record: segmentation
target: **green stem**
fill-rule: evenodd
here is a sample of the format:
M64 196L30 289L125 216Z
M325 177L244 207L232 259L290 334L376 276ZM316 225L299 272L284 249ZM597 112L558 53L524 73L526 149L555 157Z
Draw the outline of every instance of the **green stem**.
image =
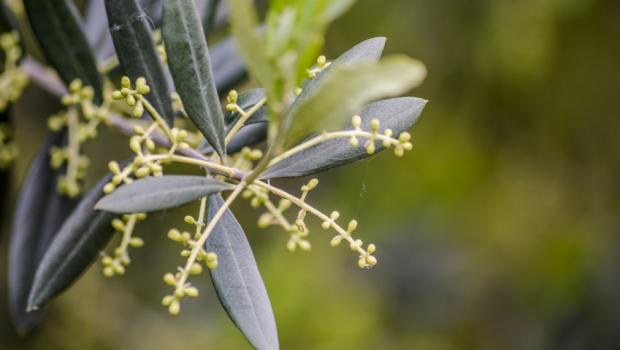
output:
M189 275L189 272L193 264L195 263L199 253L203 250L203 246L216 225L233 202L246 187L246 182L240 182L224 203L214 215L203 232L195 243L188 259L184 267L181 272L181 275L177 282L177 289L183 289Z

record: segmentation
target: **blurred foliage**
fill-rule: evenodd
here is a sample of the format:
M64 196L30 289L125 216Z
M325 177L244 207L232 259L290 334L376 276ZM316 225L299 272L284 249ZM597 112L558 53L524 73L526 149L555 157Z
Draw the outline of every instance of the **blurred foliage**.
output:
M365 38L381 35L389 38L385 54L403 52L420 59L428 65L429 78L414 94L432 100L413 132L414 150L401 161L386 153L356 165L326 173L310 201L328 211L332 207L360 221L360 236L377 243L379 265L371 271L358 271L348 253L328 247L329 237L315 225L311 235L314 252L289 254L285 249L286 235L277 231L253 235L257 213L240 204L242 222L253 244L272 302L284 349L620 349L620 304L615 300L620 291L620 183L620 120L616 105L620 75L620 2L612 0L398 0L384 1L362 0L329 31L326 54L331 58ZM137 233L146 240L146 247L136 251L127 276L111 280L103 279L99 266L93 267L81 281L54 304L43 327L28 340L18 340L7 323L5 285L0 281L0 349L235 349L248 348L219 307L212 292L201 297L179 319L171 319L157 303L165 291L159 277L180 259L164 236L167 228L179 223L183 216L171 211L139 228ZM17 107L23 117L15 119L16 133L24 159L30 159L44 131L42 105L22 104ZM113 148L122 153L124 139L108 132L86 151L110 156ZM4 223L0 256L6 256L7 219ZM18 183L27 163L21 161L12 176ZM93 165L91 173L103 172L104 162ZM2 259L0 277L4 281L6 261ZM28 98L38 93L31 87Z

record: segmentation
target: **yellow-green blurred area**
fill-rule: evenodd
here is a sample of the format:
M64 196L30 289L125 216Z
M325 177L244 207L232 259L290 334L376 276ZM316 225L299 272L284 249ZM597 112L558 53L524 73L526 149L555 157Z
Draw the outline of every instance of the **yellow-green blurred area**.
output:
M379 264L370 271L357 268L357 256L344 246L328 247L333 233L322 230L318 221L311 226L312 253L290 253L285 249L287 235L279 229L259 230L255 224L260 212L239 201L234 208L251 242L274 308L282 349L620 349L620 117L620 2L616 0L361 0L329 30L325 53L332 58L360 41L373 36L387 36L386 54L404 53L424 61L430 74L422 87L411 93L431 100L412 132L415 150L398 159L389 152L319 175L321 183L308 200L326 212L339 210L344 221L355 218L361 223L356 233L365 241L376 243ZM135 232L146 240L144 248L131 250L132 262L125 277L103 278L100 262L92 266L83 278L53 303L43 324L33 335L21 341L13 332L6 311L6 277L7 221L1 237L0 349L246 349L250 347L225 315L206 276L192 279L201 289L200 298L184 302L180 316L170 317L159 301L169 290L160 277L182 263L178 246L164 237L170 227L183 227L182 216L197 211L197 204L154 215ZM14 184L19 182L45 131L39 103L30 100L18 106L24 116L14 122L22 156L13 172ZM91 165L90 175L102 174L107 161L127 154L126 139L111 131L105 131L86 148L92 159L103 159ZM297 191L304 180L279 182L291 191ZM15 184L9 207L13 207L17 188ZM32 88L24 98L38 98Z

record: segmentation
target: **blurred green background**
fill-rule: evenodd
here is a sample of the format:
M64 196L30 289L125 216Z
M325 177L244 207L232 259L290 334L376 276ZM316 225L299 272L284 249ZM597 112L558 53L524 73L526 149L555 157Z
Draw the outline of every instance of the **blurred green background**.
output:
M313 252L290 254L285 249L286 235L278 229L263 231L256 228L258 212L239 202L235 209L251 241L274 308L282 349L620 349L620 214L620 114L618 110L620 71L620 2L616 0L359 0L356 6L330 29L325 52L332 58L367 37L388 36L387 53L406 53L427 63L429 78L413 94L431 100L413 132L414 150L400 160L388 152L359 163L322 174L319 188L309 200L326 211L340 210L344 219L358 218L359 236L378 245L379 266L367 272L356 268L356 257L347 248L329 248L330 234L312 225ZM176 246L164 237L168 227L182 227L182 216L196 208L190 206L153 217L137 230L147 245L132 251L133 261L126 276L109 280L102 277L100 265L94 265L76 285L54 302L43 325L29 338L21 341L12 331L6 311L5 272L8 222L4 222L0 248L0 349L247 349L248 345L223 312L206 277L200 282L201 298L186 303L180 316L172 319L158 302L167 290L160 277L182 262ZM18 105L26 116L16 121L16 133L24 159L30 159L45 130L40 116L42 105ZM127 141L111 132L103 132L99 140L87 146L90 154L108 159L121 159ZM28 163L22 160L12 174L18 184ZM90 174L103 173L104 162L91 166ZM288 181L282 184L294 190L302 181Z

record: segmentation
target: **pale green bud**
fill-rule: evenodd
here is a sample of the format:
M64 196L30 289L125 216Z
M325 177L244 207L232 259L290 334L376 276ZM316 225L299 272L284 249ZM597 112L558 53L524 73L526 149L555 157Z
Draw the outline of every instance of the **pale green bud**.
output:
M168 285L172 286L176 286L177 282L176 279L172 273L166 273L163 277L163 281Z

